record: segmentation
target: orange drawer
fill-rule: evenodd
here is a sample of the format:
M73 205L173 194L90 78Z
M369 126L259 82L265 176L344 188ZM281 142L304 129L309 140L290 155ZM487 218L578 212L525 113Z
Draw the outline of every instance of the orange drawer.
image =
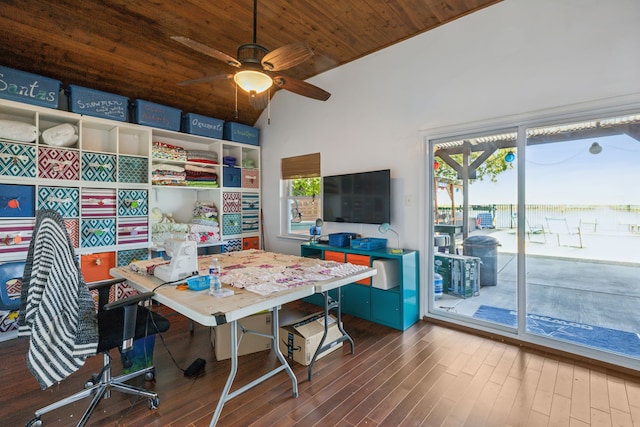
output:
M104 253L98 253L83 255L81 255L81 270L86 283L110 279L113 278L108 271L116 266L116 256L115 252L106 252Z
M257 237L246 237L242 239L242 246L243 250L252 249L260 249L259 244L259 237L255 236Z
M341 252L331 251L325 251L324 254L324 259L327 260L335 261L343 263L345 262L345 254Z
M369 267L371 266L371 261L370 257L365 255L351 254L346 254L346 261L351 264L364 266ZM371 285L371 278L367 278L356 282L362 284L367 285Z

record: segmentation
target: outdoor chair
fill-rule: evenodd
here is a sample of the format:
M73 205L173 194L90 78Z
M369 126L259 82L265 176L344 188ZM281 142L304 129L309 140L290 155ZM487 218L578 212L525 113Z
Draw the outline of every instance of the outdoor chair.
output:
M527 219L526 223L527 227L527 237L529 241L533 242L542 243L546 243L546 233L543 225L541 224L531 225ZM542 236L542 241L532 240L532 236Z
M495 228L494 223L494 219L492 214L487 212L483 212L485 213L478 213L476 219L476 224L479 229L491 229Z
M565 218L556 218L546 217L547 228L551 234L556 234L558 246L569 246L583 248L582 234L580 227L571 228ZM571 240L577 240L577 245L562 243L562 239Z

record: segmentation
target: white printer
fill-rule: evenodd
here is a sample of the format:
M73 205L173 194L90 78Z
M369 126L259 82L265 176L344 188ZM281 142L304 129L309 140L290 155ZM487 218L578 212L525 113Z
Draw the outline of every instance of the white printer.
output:
M388 259L381 259L372 261L372 268L377 269L377 274L372 277L372 286L376 288L385 290L400 286L400 271L399 266L400 262L398 260Z

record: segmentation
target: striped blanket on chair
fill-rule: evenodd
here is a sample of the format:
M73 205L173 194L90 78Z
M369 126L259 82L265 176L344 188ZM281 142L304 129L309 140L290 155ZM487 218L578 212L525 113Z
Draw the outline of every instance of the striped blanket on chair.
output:
M27 357L27 366L44 389L65 378L80 368L87 358L96 354L98 342L98 326L93 299L83 279L73 247L60 214L52 210L41 210L37 212L35 229L30 244L22 283L20 312L18 318L19 336L30 336L30 344Z

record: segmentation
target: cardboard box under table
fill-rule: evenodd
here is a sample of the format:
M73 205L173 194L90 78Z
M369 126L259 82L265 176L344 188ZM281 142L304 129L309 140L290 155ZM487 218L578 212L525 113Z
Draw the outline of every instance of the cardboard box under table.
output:
M270 335L272 331L272 313L268 311L249 316L238 321L239 326L237 331L238 343L238 354L239 356L271 349L272 339L268 337L251 333L249 331ZM231 358L230 334L231 328L231 324L224 324L211 328L211 341L214 348L215 356L218 361Z
M324 330L324 313L317 313L296 320L289 324L281 326L279 333L280 337L279 346L281 351L286 358L297 362L306 366L310 364L323 336ZM343 336L339 328L335 317L329 315L328 320L329 324L328 331L325 343L333 342ZM319 354L316 360L338 349L342 346L342 341L334 343L336 344Z

